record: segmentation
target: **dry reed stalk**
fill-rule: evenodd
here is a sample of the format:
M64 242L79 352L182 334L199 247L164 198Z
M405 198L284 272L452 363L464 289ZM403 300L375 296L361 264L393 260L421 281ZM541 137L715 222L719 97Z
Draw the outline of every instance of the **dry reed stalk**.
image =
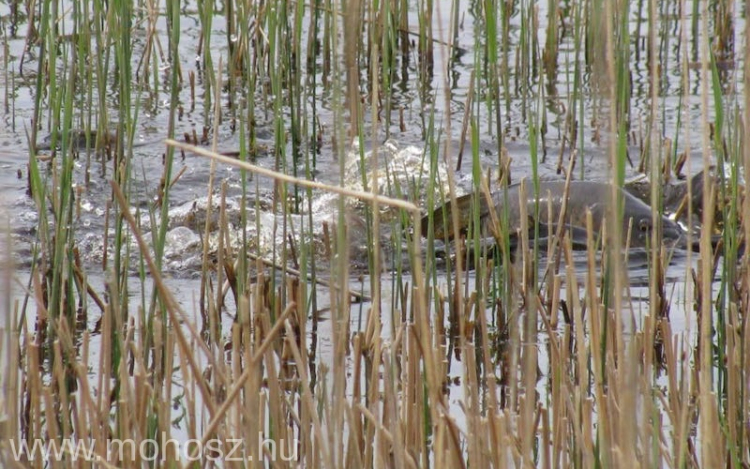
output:
M709 230L703 230L700 237L699 288L701 301L699 335L698 344L699 348L698 369L698 405L700 409L698 428L701 436L700 445L701 465L705 467L725 467L723 433L717 418L719 414L712 382L713 371L712 358L713 337L712 324L713 320L712 295L712 260ZM701 68L700 73L701 87L700 96L703 107L701 114L702 146L705 167L708 167L708 157L711 153L707 109L709 94L708 86L709 76L708 64L710 60L708 38L702 37L700 42ZM703 208L703 226L713 226L715 187L706 171L704 178L704 193ZM706 5L701 5L701 12L704 16L701 22L701 35L708 33L708 13Z
M316 189L358 199L365 202L376 203L403 210L416 215L418 221L421 213L420 209L410 202L388 197L370 192L353 190L338 186L325 184L302 177L295 177L225 156L200 147L180 142L167 138L164 143L175 148L209 158L228 165L232 166L260 175L268 177L280 182L285 182L312 189Z
M313 427L313 431L316 438L316 448L320 454L320 459L331 468L333 464L331 450L326 443L330 440L324 438L322 433L323 429L318 414L315 409L312 390L308 386L309 380L305 368L299 368L300 378L303 391L301 397L304 405L312 418ZM302 364L302 357L296 343L296 336L288 321L284 320L279 320L274 328L283 325L286 331L286 340L296 361ZM318 460L316 456L312 461ZM287 312L292 308L287 307Z

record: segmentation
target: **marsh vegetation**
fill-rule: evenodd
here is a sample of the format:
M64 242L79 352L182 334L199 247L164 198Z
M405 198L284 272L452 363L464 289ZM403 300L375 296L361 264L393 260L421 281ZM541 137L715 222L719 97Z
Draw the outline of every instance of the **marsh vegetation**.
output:
M750 204L744 197L745 173L750 164L750 70L746 5L725 0L351 1L25 1L0 4L3 51L0 195L3 199L0 298L0 455L3 467L742 467L750 466L750 324L750 274L744 243L750 236ZM612 190L603 200L610 219L596 226L591 213L579 212L578 241L539 224L545 205L519 217L521 231L509 230L501 212L487 244L486 196L520 181L534 195L545 179L602 181ZM633 188L652 209L654 223L666 215L684 224L687 250L664 244L655 229L637 250L625 249L636 227L621 223L621 186ZM21 445L84 444L89 451L46 455L17 451ZM467 209L442 220L430 215L463 195ZM111 452L113 441L133 443L123 459ZM436 225L452 225L460 239L450 241Z

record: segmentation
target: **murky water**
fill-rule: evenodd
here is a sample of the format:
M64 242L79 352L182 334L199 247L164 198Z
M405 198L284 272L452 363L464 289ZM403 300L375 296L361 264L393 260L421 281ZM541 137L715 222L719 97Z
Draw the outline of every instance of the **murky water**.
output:
M445 84L441 73L435 73L430 84L434 97L426 101L418 96L415 59L407 57L406 75L393 90L392 98L403 110L404 126L396 118L389 129L379 128L379 136L369 137L381 141L386 132L403 148L425 149L422 135L423 111L435 108L435 119L452 132L441 137L449 141L446 165L455 166L473 60L470 49L481 21L465 11L457 44L466 52L447 63L448 54L438 47L435 56L435 71L450 69L450 107L446 108L442 98ZM26 133L30 130L33 110L33 56L24 53L25 39L20 36L8 39L11 82L2 85L13 93L12 107L4 115L4 124L0 130L0 195L11 216L18 252L17 260L23 265L28 261L28 243L32 241L36 222L33 205L26 193L28 146ZM504 144L512 163L511 168L514 181L531 174L531 166L528 124L532 118L525 109L544 115L547 126L541 149L539 171L542 178L557 178L559 153L563 151L564 167L570 154L570 147L563 149L564 107L569 99L573 82L572 71L561 68L545 99L537 105L527 105L540 77L532 77L526 88L518 85L519 76L510 75L515 85L511 90L510 106L501 112ZM696 173L703 164L699 132L683 132L677 121L687 118L698 122L703 111L698 97L699 69L689 67L691 88L687 95L695 100L681 109L683 66L675 52L665 57L663 65L667 71L660 95L661 135L677 144L676 153L689 150L691 171ZM135 205L146 204L155 198L165 149L157 140L165 137L168 115L167 96L144 93L136 97L143 107L136 128L136 143L148 143L134 150L134 173L137 183L132 197ZM584 74L580 91L584 134L578 149L583 151L575 172L577 178L602 180L609 177L606 135L596 138L609 109L593 88L595 76ZM111 169L104 164L90 163L84 150L77 163L76 184L79 189L80 213L77 219L79 238L101 237ZM171 193L171 207L182 207L206 196L210 165L206 159L188 154L178 160L173 173L185 171ZM640 54L633 57L631 131L637 140L649 115L648 61ZM314 170L318 181L334 184L353 184L352 178L342 181L340 166L332 139L324 137ZM498 167L498 136L488 111L483 111L486 120L477 123L480 137L480 163L484 170ZM184 72L206 77L194 57L197 44L196 22L188 16L183 23L181 42ZM200 101L194 103L184 89L180 98L189 110L177 123L176 136L191 133L203 134L204 114ZM271 112L258 113L257 131L258 143L269 152L257 156L256 164L272 167L274 138ZM237 150L240 137L225 124L218 127L218 150ZM213 55L218 56L226 52L224 19L217 15L212 33ZM239 177L236 169L219 168L217 180L227 183L229 198L238 196ZM334 122L328 94L322 89L319 95L318 118L325 128ZM449 30L448 11L441 11L439 6L434 18L436 38L446 39ZM470 157L464 155L458 183L463 190L468 190L471 177ZM558 64L570 64L576 59L573 44L562 42ZM511 17L509 50L512 55L519 39L520 17ZM271 180L257 178L257 195L268 203L271 199ZM645 27L635 15L632 20L633 41L644 40ZM632 141L629 151L633 164L637 167L642 142ZM545 5L539 5L540 41L544 41L546 24ZM662 21L675 28L681 26L672 12L665 12ZM174 270L197 268L194 263L176 264ZM725 76L727 86L739 86L728 72ZM365 129L371 128L369 113L365 113ZM637 175L635 167L627 167L628 175ZM7 17L10 13L5 5L0 14ZM742 18L738 18L737 30L742 30ZM413 152L406 152L404 159L414 157ZM40 132L43 136L48 129L42 124ZM25 75L19 74L23 59ZM415 166L406 166L415 176ZM143 33L136 24L135 35ZM708 108L708 118L712 119L713 111ZM326 207L318 202L316 210ZM515 57L511 56L508 63L515 63ZM93 245L83 251L96 250Z
M418 89L416 57L398 58L406 63L391 96L399 113L387 130L379 122L377 134L373 136L370 112L363 113L366 138L383 144L383 155L390 164L388 170L404 187L429 173L429 163L425 157L424 115L435 109L435 121L451 132L440 135L447 144L438 169L444 182L449 167L456 167L473 62L475 30L481 22L470 9L463 11L458 41L465 53L447 62L448 52L436 47L434 75L425 93ZM10 222L17 279L26 279L37 237L38 214L28 191L28 134L34 107L35 63L31 54L25 52L23 35L8 38L8 73L1 77L0 89L13 97L0 126L0 200ZM510 160L513 181L532 174L529 124L537 118L527 113L544 114L546 126L539 156L539 171L541 178L562 178L557 169L561 156L566 167L572 151L565 141L565 108L573 88L573 71L560 68L553 83L545 84L546 96L536 97L540 76L520 77L511 74L509 105L501 110L502 142ZM211 162L192 153L178 156L172 174L184 171L170 194L170 217L165 269L173 277L189 279L202 270L202 237ZM697 127L705 111L713 119L713 102L704 110L700 100L699 70L694 66L688 67L690 90L683 90L684 66L677 49L660 63L666 72L659 94L659 134L676 145L675 153L688 152L688 168L693 174L704 166L700 132L685 132L685 127ZM112 168L82 149L76 164L75 180L78 209L75 220L76 235L92 284L103 283L101 265L104 248L103 235ZM134 185L130 194L133 208L140 208L143 228L151 228L146 208L157 196L163 160L169 106L166 93L136 95L142 107L136 127L136 143L143 143L133 150ZM608 135L602 135L609 109L594 84L599 78L586 71L577 93L583 98L576 116L584 123L575 175L578 179L609 180ZM357 160L340 162L338 154L358 155L350 145L342 154L331 137L335 117L329 92L321 88L317 95L317 118L324 131L313 174L321 182L362 189ZM287 241L277 227L284 221L273 210L274 182L258 176L250 182L258 205L249 209L246 237L254 252L267 255ZM650 109L650 89L646 54L632 57L631 141L628 150L634 165L626 167L627 176L636 176ZM672 301L671 317L673 332L693 333L695 317L684 301L690 266L684 253L677 253L667 272L667 291ZM336 223L337 198L323 192L315 192L311 203L287 219L294 233L301 231L306 220L314 218L313 234L322 236L324 223ZM628 303L635 324L648 310L649 263L645 256L632 256L628 272L633 285ZM478 163L483 171L497 173L499 140L492 114L480 104ZM238 169L218 166L213 194L217 205L220 184L226 184L227 212L232 227L239 226L241 186ZM205 73L194 59L199 38L196 18L189 15L183 19L181 43L183 74L195 73L200 87L205 81ZM256 130L259 145L268 151L257 154L254 164L274 168L275 140L272 111L257 112ZM187 111L177 123L176 135L203 133L206 112L200 100L193 102L186 86L179 97ZM219 151L231 151L239 148L239 135L226 118L217 128ZM224 18L217 16L212 26L212 53L216 58L227 52ZM470 145L467 141L457 180L461 192L470 191L472 174ZM521 36L520 14L511 17L509 64L517 63L514 52ZM200 290L198 282L172 284L183 291L180 296L188 311L193 311L191 292ZM571 64L579 60L569 39L561 45L559 64ZM633 11L631 21L633 42L646 41L646 27ZM436 36L449 34L448 10L434 16ZM451 410L460 416L461 386L450 387ZM733 68L722 75L723 85L742 93ZM333 353L329 334L320 332L319 356ZM678 14L664 11L661 19L679 35ZM544 42L546 23L546 2L539 2L540 42ZM367 245L352 253L354 262L366 266ZM360 331L366 321L357 313L352 313L351 331ZM367 295L368 280L352 279ZM244 239L236 230L231 241L238 248ZM543 374L548 372L544 352L539 358ZM9 17L8 5L0 5L0 17ZM44 163L46 176L51 177L53 163ZM744 31L744 19L737 18L736 31ZM371 306L367 303L355 307L362 315ZM46 120L39 131L43 136L48 130ZM289 142L282 154L293 154ZM351 209L355 214L362 209L352 202ZM424 194L414 195L413 200L423 202ZM137 24L133 34L145 34ZM268 104L259 99L258 106L267 108ZM190 1L186 11L196 11ZM25 75L19 71L23 59ZM745 42L737 39L737 49ZM18 288L13 295L23 296ZM285 163L292 166L291 155ZM450 90L448 101L442 98Z

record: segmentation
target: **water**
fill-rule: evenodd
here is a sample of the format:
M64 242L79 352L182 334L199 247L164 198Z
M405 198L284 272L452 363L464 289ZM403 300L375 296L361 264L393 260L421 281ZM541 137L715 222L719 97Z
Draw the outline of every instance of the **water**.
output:
M429 85L432 94L418 93L416 76L418 64L407 58L404 74L390 97L405 112L403 129L395 115L390 128L380 128L378 135L366 137L383 142L386 132L402 147L416 150L402 154L405 162L425 146L422 136L423 111L435 108L437 122L450 123L451 134L441 136L449 142L446 153L441 152L441 171L456 165L470 74L474 72L471 48L475 41L475 28L482 28L482 21L471 10L463 12L457 46L466 53L449 62L446 50L436 47L434 70L449 70L450 82L447 89L440 73L435 73ZM5 114L5 123L0 133L0 196L11 214L20 265L27 265L37 220L33 204L27 195L27 139L33 111L33 79L19 74L22 57L27 75L33 69L30 54L24 54L25 41L20 36L8 39L14 98L11 112ZM527 85L519 86L514 75L510 106L502 111L503 143L512 162L512 176L515 181L531 174L528 124L535 114L544 113L547 126L540 156L539 175L544 178L559 178L558 163L565 131L564 109L573 84L573 70L561 67L544 101L529 105L541 76L533 76ZM131 198L134 204L143 208L156 198L165 147L157 141L163 137L169 114L164 95L144 92L137 96L143 107L136 129L136 143L147 143L134 149L134 174L136 183ZM706 110L699 106L697 85L689 90L686 111L679 111L684 91L681 87L683 72L679 49L665 58L666 74L660 96L661 135L677 144L676 153L689 151L691 172L697 172L703 164L699 132L683 132L677 123L681 118L698 121L703 110L713 119L712 105ZM95 251L102 251L93 238L102 238L111 171L106 164L92 164L84 150L76 165L76 184L80 210L76 220L79 238L86 240L85 253L91 252L91 261L98 261ZM607 135L601 136L602 122L606 120L608 109L593 87L593 78L585 68L581 90L584 130L578 150L582 152L574 175L584 179L608 179ZM210 163L203 158L188 154L176 162L173 174L184 171L171 193L170 206L176 209L206 198ZM636 137L628 151L636 167L642 144L636 136L643 135L643 123L650 114L647 58L644 53L633 54L633 98L631 104L631 131ZM349 170L342 170L332 141L324 136L315 172L319 181L330 184L357 185ZM481 103L479 129L479 161L484 171L491 169L497 172L498 140L489 110ZM181 40L184 74L196 73L199 85L206 82L198 60L191 60L197 45L196 20L188 15L183 23ZM202 133L206 124L201 100L193 102L187 89L183 89L179 98L188 111L177 123L176 135ZM268 111L258 113L256 124L258 143L269 152L258 155L256 164L272 168L274 148L273 116ZM212 25L212 55L217 56L227 53L224 17L218 16ZM435 38L447 42L450 28L447 6L439 3L434 18ZM227 183L229 200L239 197L239 171L220 166L217 180ZM225 123L218 128L218 150L236 150L239 144L238 134ZM470 146L467 142L458 178L460 191L470 191L471 169ZM268 211L272 197L273 183L263 177L253 181L255 196L265 202ZM324 123L333 121L330 96L324 89L314 97L320 100L318 119ZM521 17L517 14L510 18L510 53L514 55L521 31ZM560 46L559 64L572 64L575 59L575 46L567 39ZM645 40L645 25L631 11L633 42ZM539 4L539 40L544 44L547 16L546 5ZM682 25L672 12L664 12L660 20L677 31ZM176 264L174 271L199 268L195 263ZM313 194L315 210L321 210L323 194ZM741 87L729 72L725 77L727 86ZM690 83L698 82L698 70L692 65ZM371 128L370 113L365 111L365 129ZM567 165L570 149L568 145L563 156L563 166ZM447 90L450 99L447 109L441 97ZM138 22L134 31L137 36L146 32ZM635 167L626 167L629 177L637 174ZM137 42L134 57L138 57L143 45ZM291 144L287 143L284 154L291 155ZM39 133L44 134L48 123L44 122ZM348 161L344 166L348 169L357 162ZM737 17L739 32L744 20ZM0 15L9 16L6 5ZM260 238L273 235L252 233ZM357 155L353 148L348 148L350 155ZM511 54L507 63L516 63Z
M438 141L446 143L436 170L444 190L449 168L456 168L470 80L474 70L474 38L482 36L482 18L469 8L464 9L457 44L465 53L450 61L446 49L436 46L434 74L423 90L419 88L417 53L397 58L399 75L389 95L395 106L390 127L380 120L376 133L369 110L363 113L366 152L375 140L381 146L380 171L399 181L397 185L381 185L381 193L404 197L424 207L425 187L414 182L429 177L430 167L425 141L424 117L434 109L437 124L444 132ZM513 181L532 175L530 126L542 114L546 125L539 157L539 175L546 179L560 178L558 162L566 167L572 151L563 138L566 133L566 106L572 93L576 47L568 35L560 48L559 69L552 82L540 87L541 76L521 77L511 70L507 106L501 110L502 136L496 135L497 123L485 103L478 104L478 161L482 172L498 173L500 138L510 161ZM26 284L38 235L38 214L28 191L29 130L32 125L36 64L22 34L8 36L9 72L1 76L0 88L14 98L0 125L0 209L9 219L16 282L5 298L21 299L25 293L17 286ZM311 233L312 252L321 254L324 225L338 222L339 197L320 191L284 220L276 204L274 181L260 177L252 178L250 198L259 202L246 210L247 229L241 233L241 175L237 169L219 165L213 190L213 220L208 242L214 252L218 243L216 227L220 184L226 184L226 210L233 248L249 247L252 252L267 256L285 246L287 233ZM197 277L203 268L202 243L208 200L209 160L190 153L177 156L172 175L182 173L171 192L164 271L186 311L195 311L196 293L201 288ZM660 62L665 71L659 92L659 136L675 145L674 154L687 153L689 170L694 174L703 167L702 134L684 129L697 128L704 112L711 121L716 114L712 100L705 109L700 101L700 72L692 60L686 75L677 39L682 26L675 11L663 11L660 16L663 26L676 31L670 54ZM103 286L106 273L101 269L105 248L104 233L113 164L81 149L75 168L76 207L75 234L92 285ZM162 91L135 94L141 109L136 128L136 146L133 150L134 183L129 199L146 233L152 228L147 208L157 199L165 149L161 142L168 124L169 97ZM573 174L579 179L608 180L611 174L608 153L610 135L604 130L609 109L591 70L585 68L578 93L582 100L575 115L583 129L576 147L580 159ZM324 133L312 174L323 183L363 189L357 145L333 141L334 106L331 91L321 87L314 96L317 122ZM628 177L636 177L651 107L648 54L631 54L632 90L628 152L634 164L625 168ZM685 253L677 253L667 270L665 287L671 302L670 317L673 332L692 339L697 328L691 301L689 264ZM288 173L304 174L304 167L295 165L288 138L284 148L275 148L274 116L269 98L254 96L258 109L255 124L260 151L253 163L273 169L279 153ZM633 255L628 266L631 287L625 314L636 331L649 310L649 261L643 256ZM198 89L205 91L206 73L195 58L198 42L197 4L186 2L180 45L183 75L196 74ZM178 97L186 112L176 124L176 136L214 130L201 97L194 102L186 85ZM365 277L352 276L352 288L371 295L366 269L369 246L364 239L355 237L350 252L353 270ZM447 368L450 411L464 428L462 404L466 395L459 383L463 365L455 359ZM308 345L315 343L321 364L333 360L332 321L323 321L316 337L308 337ZM390 343L393 324L391 273L383 275L383 339ZM217 129L219 151L239 149L239 132L231 127L228 109L221 108L225 118ZM227 53L225 20L217 15L210 35L214 64ZM459 194L472 190L471 142L465 142L463 163L456 175ZM510 19L509 65L517 63L516 49L522 38L521 16L518 11ZM365 329L370 302L354 306L349 322L352 333ZM434 32L443 41L448 40L448 12L445 4L438 1ZM740 66L721 75L721 85L741 96ZM647 41L645 22L632 11L630 25L632 43ZM546 2L538 3L539 43L544 44L547 19ZM546 344L548 337L540 335L540 373L550 375ZM361 202L346 200L353 228L364 214ZM6 351L9 323L0 324L0 346ZM453 273L441 270L437 281L441 288ZM736 37L736 56L743 57L744 38ZM52 178L54 160L42 164L46 177ZM135 23L134 36L146 36L143 23ZM325 289L319 290L321 310L329 301ZM744 17L737 15L735 31L744 31ZM40 135L50 130L46 114L40 126ZM80 108L78 117L84 122L92 110ZM0 5L0 18L10 16L8 5ZM576 259L579 273L585 269L585 257ZM166 32L165 16L156 24ZM304 112L312 123L312 112L309 106ZM386 227L390 230L405 229L398 224ZM689 89L683 89L683 78L689 79ZM364 168L367 173L371 166L366 156ZM315 79L321 81L319 63ZM25 75L19 73L23 58ZM543 87L546 96L535 95ZM160 41L168 42L162 31ZM288 232L279 227L288 223Z

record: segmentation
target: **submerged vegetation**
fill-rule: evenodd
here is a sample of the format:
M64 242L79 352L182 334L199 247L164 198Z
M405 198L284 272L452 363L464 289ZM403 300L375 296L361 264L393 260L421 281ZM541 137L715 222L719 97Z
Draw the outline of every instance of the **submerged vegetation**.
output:
M743 243L750 238L750 208L743 189L750 156L743 137L750 134L750 41L745 8L729 1L581 0L452 2L356 1L174 2L18 1L2 6L4 134L24 143L17 169L24 203L7 204L0 288L0 459L3 467L348 467L745 467L750 466L750 324L750 271ZM622 218L622 186L636 173L647 176L654 227L666 209L678 212L697 251L676 252L661 243L658 229L639 255L621 248L633 234L620 223L604 223L597 232L591 214L581 213L584 251L575 252L568 236L539 243L539 220L548 206L520 216L520 237L506 229L508 213L495 213L495 245L482 240L482 199L525 177L522 190L539 195L541 178L608 181L608 215ZM386 138L423 149L419 163L404 170L385 152ZM185 222L178 239L171 209L201 195L206 212ZM465 193L477 201L448 219L421 218ZM201 269L181 272L172 260L188 253L194 235ZM436 221L465 235L451 244L435 234ZM686 189L677 203L670 189L684 179Z

